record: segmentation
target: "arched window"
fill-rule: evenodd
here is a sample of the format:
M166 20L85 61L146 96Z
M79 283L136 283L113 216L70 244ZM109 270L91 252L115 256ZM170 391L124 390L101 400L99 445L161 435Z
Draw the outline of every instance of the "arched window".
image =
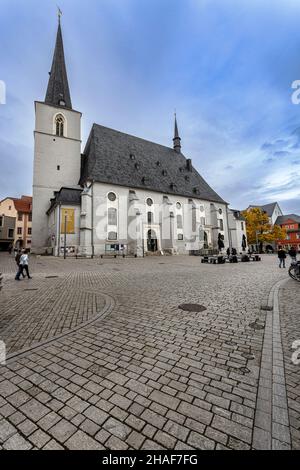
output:
M153 213L150 211L148 211L147 214L148 224L152 224L153 222Z
M61 137L64 136L64 125L65 121L63 116L60 114L58 114L55 119L55 129L56 135Z
M177 227L178 229L182 229L183 227L183 221L182 216L183 215L179 214L177 216Z
M108 225L117 225L117 209L115 208L110 208L112 207L108 208Z

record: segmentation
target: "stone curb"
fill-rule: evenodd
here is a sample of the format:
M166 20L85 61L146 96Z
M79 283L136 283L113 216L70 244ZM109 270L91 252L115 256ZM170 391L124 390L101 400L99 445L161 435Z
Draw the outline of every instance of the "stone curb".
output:
M282 285L286 283L289 279L284 279L277 282L272 288L269 294L267 305L271 310L266 312L266 322L262 354L260 372L258 391L254 424L252 448L259 450L291 450L291 441L287 398L285 376L284 361L281 337L279 303L279 290Z

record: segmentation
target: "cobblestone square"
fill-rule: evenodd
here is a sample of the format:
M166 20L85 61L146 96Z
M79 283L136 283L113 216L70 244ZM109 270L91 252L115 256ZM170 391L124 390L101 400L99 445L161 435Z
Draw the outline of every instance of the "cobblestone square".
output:
M15 261L6 252L0 255L0 271L4 276L3 288L0 294L0 339L6 343L7 363L0 367L0 449L177 449L300 449L300 364L292 363L293 343L300 339L300 318L299 313L300 285L288 277L287 270L278 269L276 256L264 255L261 262L218 265L201 264L199 257L175 256L150 256L143 259L64 259L48 257L30 257L32 280L14 281ZM183 304L197 304L206 308L201 311L186 311L178 307Z

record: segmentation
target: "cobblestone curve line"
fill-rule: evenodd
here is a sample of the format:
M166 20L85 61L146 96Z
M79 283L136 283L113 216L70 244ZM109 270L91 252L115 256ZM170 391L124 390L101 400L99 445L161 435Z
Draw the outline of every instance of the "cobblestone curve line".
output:
M11 354L7 355L6 365L10 365L14 360L24 357L29 354L34 350L39 349L45 346L53 343L78 331L83 329L99 320L104 318L112 312L115 306L115 301L112 296L99 291L97 294L102 295L105 301L105 305L101 311L95 316L72 329L67 332L58 335L30 346L22 349Z
M290 279L283 279L274 284L269 294L267 305L271 310L267 311L265 332L264 337L257 399L253 435L253 439L252 448L260 450L291 450L291 444L290 427L287 397L284 361L280 322L279 297L279 289Z

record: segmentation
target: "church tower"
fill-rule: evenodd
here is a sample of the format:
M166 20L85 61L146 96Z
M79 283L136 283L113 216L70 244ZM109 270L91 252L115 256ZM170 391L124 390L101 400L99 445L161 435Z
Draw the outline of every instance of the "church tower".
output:
M61 187L79 187L81 152L81 113L73 109L71 99L67 76L61 27L59 15L57 35L53 59L45 100L35 102L34 160L33 177L33 201L32 224L32 253L44 253L46 248L51 246L48 228L48 217L46 213L50 206L50 200L54 195L54 191L59 191Z

